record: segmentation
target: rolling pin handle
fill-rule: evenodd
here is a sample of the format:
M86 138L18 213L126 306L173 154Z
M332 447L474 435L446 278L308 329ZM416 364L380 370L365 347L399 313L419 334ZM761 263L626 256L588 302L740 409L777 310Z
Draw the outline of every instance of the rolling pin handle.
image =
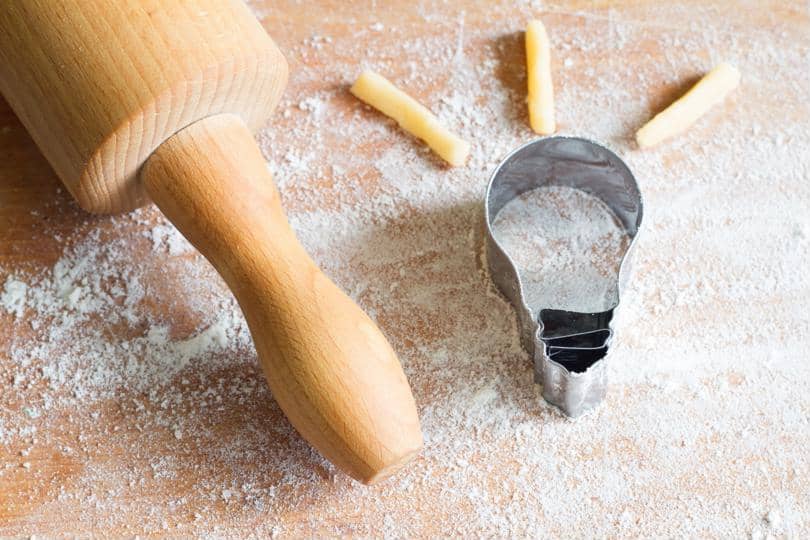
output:
M417 454L423 443L414 399L398 359L384 336L366 314L321 272L297 240L286 219L266 163L247 126L238 116L222 114L200 120L167 139L147 160L140 175L148 194L184 236L211 262L235 294L253 336L260 362L276 401L300 434L337 466L364 483L373 483L395 472Z

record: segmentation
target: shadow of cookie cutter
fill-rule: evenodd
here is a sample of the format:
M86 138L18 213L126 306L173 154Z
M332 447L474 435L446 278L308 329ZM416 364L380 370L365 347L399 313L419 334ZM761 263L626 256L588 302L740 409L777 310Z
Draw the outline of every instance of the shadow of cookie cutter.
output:
M610 323L629 272L630 255L642 220L642 197L632 173L622 160L607 148L585 139L566 137L549 137L532 141L509 154L493 172L487 188L485 202L486 240L486 256L491 279L517 310L522 345L534 358L535 383L543 384L543 398L570 417L577 417L598 405L605 396L607 385L607 371L604 359L613 336ZM617 278L618 288L615 304L607 311L596 313L583 313L541 308L536 315L527 303L517 266L495 239L491 224L506 204L527 191L548 186L563 186L578 189L603 201L611 210L630 238L630 243L623 257Z

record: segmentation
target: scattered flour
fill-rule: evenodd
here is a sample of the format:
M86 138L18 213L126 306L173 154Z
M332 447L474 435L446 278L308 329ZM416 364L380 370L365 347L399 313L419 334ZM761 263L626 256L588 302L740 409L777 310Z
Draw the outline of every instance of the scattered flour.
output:
M2 294L0 297L0 304L7 312L12 314L18 318L22 316L25 308L26 296L28 288L27 284L10 276L6 280Z
M148 235L151 239L153 248L156 252L167 251L171 255L179 255L192 252L194 248L190 244L174 226L170 224L163 224L155 226L148 231Z
M810 168L808 82L807 8L794 7L792 17L776 17L771 6L749 1L744 9L724 3L676 5L636 4L579 12L553 2L500 9L421 3L402 21L383 5L350 7L307 25L282 25L284 7L253 2L292 64L288 96L259 139L295 230L316 261L376 319L399 353L419 407L427 446L407 472L371 489L342 476L294 433L267 391L240 309L208 264L151 207L124 216L88 218L54 186L34 215L18 209L16 232L0 257L0 456L0 501L7 510L0 536L79 534L235 537L650 537L805 537L810 535L810 363L808 359L810 276ZM481 266L483 193L490 171L506 153L532 138L526 117L521 30L532 16L542 16L554 42L558 121L563 133L589 137L611 146L633 169L645 196L645 221L633 261L634 270L614 324L617 337L609 358L610 388L605 405L577 422L567 421L540 399L527 354L520 348L513 311L494 291ZM417 97L475 146L468 166L449 170L418 142L347 94L346 87L363 67L376 69ZM632 133L688 81L723 58L734 62L745 75L740 90L678 139L647 153L634 150ZM23 227L35 238L64 250L57 261L17 256L30 245ZM15 189L48 189L50 179L25 176ZM17 154L35 171L40 156L32 149Z
M622 258L629 245L629 238L609 208L600 199L575 189L556 186L536 189L525 193L507 204L499 213L493 223L494 235L507 254L514 254L513 260L518 267L529 307L536 312L544 308L560 309L583 312L599 312L612 308L618 300L618 273Z

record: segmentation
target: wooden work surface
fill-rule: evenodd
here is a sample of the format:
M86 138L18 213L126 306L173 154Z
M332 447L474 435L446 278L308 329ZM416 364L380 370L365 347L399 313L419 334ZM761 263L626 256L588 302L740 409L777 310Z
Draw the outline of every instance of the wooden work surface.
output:
M314 257L375 319L397 349L413 387L426 435L426 449L407 472L381 486L363 487L334 470L295 435L265 389L241 316L224 286L202 258L190 252L153 207L117 217L87 215L76 207L7 105L0 99L0 283L7 311L0 310L0 536L212 536L216 537L441 536L706 536L810 536L810 414L808 241L810 17L807 2L533 2L255 2L250 4L289 60L292 76L280 108L258 136L295 228ZM522 28L534 16L542 17L552 37L560 132L588 136L612 146L635 171L646 197L645 233L617 328L608 400L597 412L571 423L543 404L531 382L531 362L518 345L512 310L494 293L481 266L481 203L488 173L506 152L531 138L525 110ZM474 145L468 166L453 170L347 92L347 85L363 67L371 67L407 89ZM648 153L636 150L632 132L715 63L726 58L744 73L741 88L684 136ZM16 314L10 282L28 284Z

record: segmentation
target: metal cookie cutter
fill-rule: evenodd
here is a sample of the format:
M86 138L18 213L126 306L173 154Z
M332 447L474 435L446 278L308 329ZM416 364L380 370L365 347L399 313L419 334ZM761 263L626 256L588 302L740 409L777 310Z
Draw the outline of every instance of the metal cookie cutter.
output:
M581 190L604 201L622 225L630 238L630 243L624 255L617 278L619 295L628 275L629 255L642 220L642 197L632 173L619 157L600 145L581 138L549 137L530 142L508 155L492 174L486 193L485 208L487 261L492 280L517 310L523 347L534 357L535 382L543 384L543 399L560 408L568 417L577 417L599 404L606 394L607 380L606 365L602 360L607 353L613 334L610 323L620 299L607 311L596 313L581 313L552 309L540 309L538 314L527 304L520 275L515 264L495 239L492 227L494 219L507 203L527 191L546 186L565 186Z

